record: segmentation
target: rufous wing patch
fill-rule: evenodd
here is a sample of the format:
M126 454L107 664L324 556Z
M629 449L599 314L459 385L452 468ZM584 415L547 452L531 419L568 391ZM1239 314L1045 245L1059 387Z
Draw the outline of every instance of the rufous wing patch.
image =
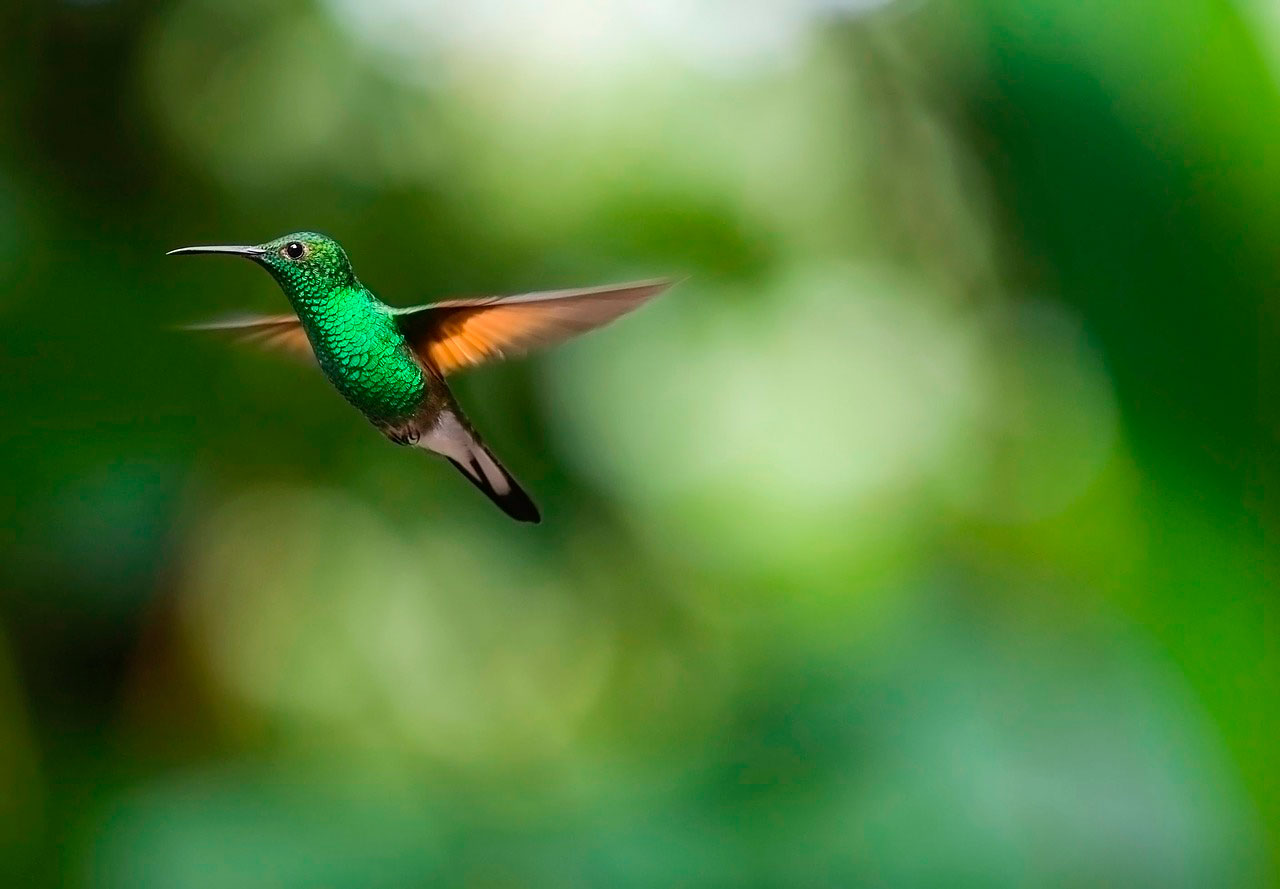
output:
M533 349L554 345L610 322L669 288L672 282L660 280L585 289L526 294L517 296L443 302L396 313L412 348L427 363L444 375L489 361L523 354Z

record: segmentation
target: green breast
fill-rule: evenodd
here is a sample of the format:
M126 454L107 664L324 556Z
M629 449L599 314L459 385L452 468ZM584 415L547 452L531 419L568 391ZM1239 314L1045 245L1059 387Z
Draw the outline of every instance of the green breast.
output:
M393 318L371 294L362 288L349 288L297 306L321 367L331 382L348 401L372 420L390 422L406 419L417 411L424 399L427 387L426 376L410 352Z

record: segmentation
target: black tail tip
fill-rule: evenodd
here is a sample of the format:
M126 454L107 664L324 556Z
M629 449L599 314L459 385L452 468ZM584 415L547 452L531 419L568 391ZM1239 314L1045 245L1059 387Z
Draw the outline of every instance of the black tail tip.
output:
M542 520L539 510L530 498L526 497L519 503L500 503L499 505L509 516L518 521L533 524L540 524Z
M491 495L491 499L509 516L517 521L534 524L539 524L542 518L537 507L528 494L512 481L509 493L505 495Z
M506 514L517 521L538 525L541 521L540 512L530 497L506 471L502 470L508 489L505 493L498 493L485 479L483 474L478 466L474 466L474 472L469 470L452 458L447 458L466 478Z

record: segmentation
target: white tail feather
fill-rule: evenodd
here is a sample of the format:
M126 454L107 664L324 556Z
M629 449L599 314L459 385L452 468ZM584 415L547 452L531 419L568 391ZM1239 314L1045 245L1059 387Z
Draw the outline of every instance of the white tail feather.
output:
M536 522L540 520L536 506L457 414L449 410L440 411L434 425L420 435L418 446L446 457L471 481L509 515L522 521Z

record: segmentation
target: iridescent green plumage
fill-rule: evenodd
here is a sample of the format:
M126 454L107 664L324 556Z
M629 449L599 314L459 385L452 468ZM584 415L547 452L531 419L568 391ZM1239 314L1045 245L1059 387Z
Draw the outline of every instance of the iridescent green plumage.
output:
M358 281L343 249L334 241L312 233L300 233L266 244L261 262L269 270L291 302L324 373L346 399L375 423L402 423L418 412L429 385L427 374L409 348L391 310ZM283 250L291 243L303 245L307 262L291 260Z
M391 309L359 282L341 245L324 235L303 231L254 247L186 247L171 253L224 253L248 257L268 269L288 298L296 315L250 319L206 326L313 356L336 389L390 439L400 444L415 444L446 457L508 514L522 521L539 521L537 508L471 429L444 381L446 374L460 368L555 342L604 324L667 288L666 280L594 289L530 294L516 297L453 301L406 309Z

